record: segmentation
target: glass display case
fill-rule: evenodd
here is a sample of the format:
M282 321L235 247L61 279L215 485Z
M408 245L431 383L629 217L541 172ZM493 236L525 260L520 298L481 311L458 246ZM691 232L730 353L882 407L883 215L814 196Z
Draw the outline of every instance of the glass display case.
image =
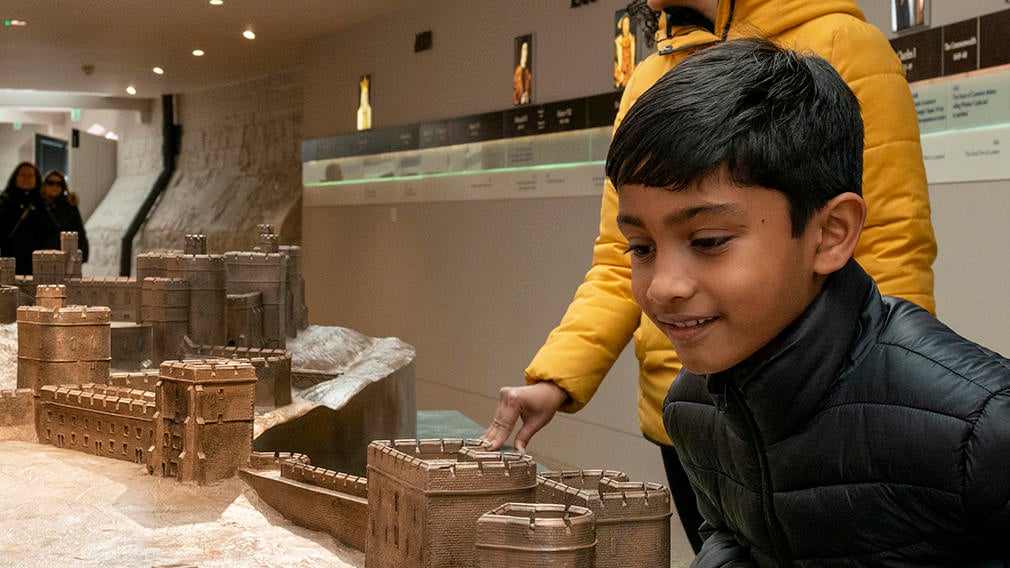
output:
M573 131L420 149L305 161L302 166L306 205L344 205L425 201L526 198L598 195L604 179L603 168L612 128L608 126Z

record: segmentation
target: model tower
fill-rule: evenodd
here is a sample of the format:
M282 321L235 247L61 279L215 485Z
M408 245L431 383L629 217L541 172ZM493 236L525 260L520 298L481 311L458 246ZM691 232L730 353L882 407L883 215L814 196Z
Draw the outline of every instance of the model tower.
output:
M156 433L150 468L152 474L164 476L175 476L182 480L206 484L231 477L247 464L251 450L256 376L254 369L249 363L232 361L166 361L161 364L159 380L156 386Z
M477 521L482 514L508 502L533 502L536 494L536 463L527 455L483 451L479 441L447 440L372 441L367 450L369 525L366 543L366 564L368 568L407 567L476 566L476 556L474 547Z
M18 361L17 384L19 388L30 388L37 393L42 385L106 383L110 372L111 351L110 338L110 312L108 307L65 306L66 291L64 285L39 285L36 290L37 306L22 306L17 310L18 330Z

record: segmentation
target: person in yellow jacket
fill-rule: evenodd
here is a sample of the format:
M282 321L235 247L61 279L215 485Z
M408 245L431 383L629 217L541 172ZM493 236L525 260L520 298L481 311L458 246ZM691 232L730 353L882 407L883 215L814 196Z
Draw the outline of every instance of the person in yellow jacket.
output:
M864 269L875 278L882 293L902 297L934 313L932 264L936 254L916 113L902 67L885 36L866 21L855 0L648 0L648 7L660 13L656 35L658 49L636 68L622 97L615 127L641 94L692 51L732 38L760 36L797 51L808 50L830 61L860 100L865 129L863 192L869 212L855 256ZM689 486L662 423L661 404L681 365L668 339L643 315L632 298L627 244L616 226L617 196L608 179L604 188L599 235L595 243L592 266L562 319L526 369L526 386L501 388L495 416L483 438L492 449L504 445L519 420L523 421L513 442L523 452L531 437L550 421L557 411L576 412L587 404L632 336L639 365L638 421L645 437L660 446L675 503L692 546L698 551L701 541L696 529L701 523ZM711 31L688 24L678 15L691 8L715 24Z

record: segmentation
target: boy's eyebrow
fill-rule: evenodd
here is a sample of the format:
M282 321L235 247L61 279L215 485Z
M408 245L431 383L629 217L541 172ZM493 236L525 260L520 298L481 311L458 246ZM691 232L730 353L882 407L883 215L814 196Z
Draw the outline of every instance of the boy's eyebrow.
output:
M744 209L740 205L733 203L711 203L688 208L673 212L664 218L663 225L670 226L680 224L700 215L740 215L744 213ZM634 226L642 228L643 224L641 220L632 215L618 214L616 223Z

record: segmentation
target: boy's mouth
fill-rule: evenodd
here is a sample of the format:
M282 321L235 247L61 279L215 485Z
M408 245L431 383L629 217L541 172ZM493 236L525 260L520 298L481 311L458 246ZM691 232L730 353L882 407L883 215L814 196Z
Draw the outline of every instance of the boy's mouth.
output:
M677 343L689 342L701 336L708 328L712 324L719 319L717 316L703 317L692 316L692 317L683 318L657 319L659 326L672 342Z
M717 319L714 317L708 317L706 318L700 318L666 322L666 324L679 329L684 329L696 327Z

